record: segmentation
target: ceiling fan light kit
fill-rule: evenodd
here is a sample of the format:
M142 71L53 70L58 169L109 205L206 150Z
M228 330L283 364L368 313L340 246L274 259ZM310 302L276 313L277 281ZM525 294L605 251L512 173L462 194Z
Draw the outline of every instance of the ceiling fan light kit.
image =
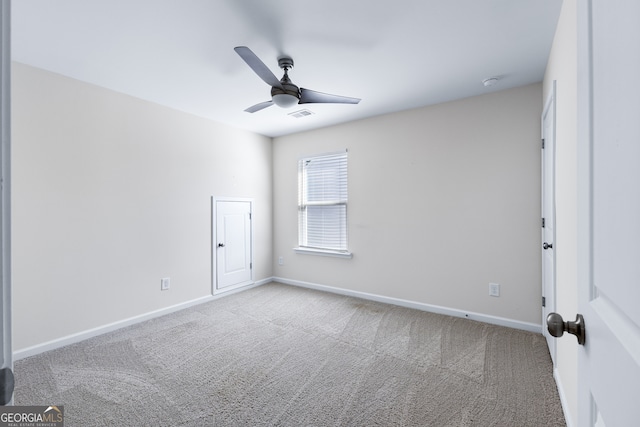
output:
M246 46L240 46L233 49L264 82L271 86L271 92L272 100L259 103L244 110L247 112L254 113L275 104L283 108L288 108L296 104L317 103L329 103L356 104L360 102L360 98L354 98L328 94L303 88L300 88L291 81L288 75L288 70L292 68L294 63L291 57L283 56L278 58L279 67L284 70L284 76L279 80L259 58Z
M272 99L274 103L280 107L285 108L289 108L294 105L298 104L299 100L297 96L285 93L281 94L272 94Z

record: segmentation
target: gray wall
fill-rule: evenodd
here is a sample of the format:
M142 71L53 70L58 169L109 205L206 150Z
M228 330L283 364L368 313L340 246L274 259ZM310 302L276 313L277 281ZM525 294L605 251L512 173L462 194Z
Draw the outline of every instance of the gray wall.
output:
M255 279L282 278L508 319L530 325L540 325L540 124L542 85L537 84L458 101L369 119L272 140L21 64L13 64L13 234L14 350L18 351L207 296L211 294L211 196L255 197ZM297 157L345 149L349 149L349 234L353 260L294 254L297 243ZM489 281L502 285L500 298L488 296ZM171 276L172 288L167 292L159 291L161 277Z
M540 192L540 117L542 109L542 84L536 84L467 99L274 139L274 275L291 281L335 287L340 289L395 298L509 319L519 322L541 325ZM298 254L291 251L297 244L297 159L301 156L345 149L349 149L349 245L354 257L349 260ZM501 284L501 297L488 296L489 282ZM283 256L284 265L277 264L278 256Z
M45 71L14 63L12 88L13 152L13 302L14 352L20 350L199 298L211 294L211 196L254 197L254 279L261 280L272 276L272 185L271 181L272 147L270 138L242 131ZM161 277L171 277L171 290L160 292Z

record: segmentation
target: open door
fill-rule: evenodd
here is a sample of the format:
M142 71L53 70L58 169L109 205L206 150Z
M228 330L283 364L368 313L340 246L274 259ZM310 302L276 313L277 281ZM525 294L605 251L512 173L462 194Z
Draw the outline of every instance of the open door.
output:
M214 294L253 284L253 277L252 270L253 266L252 253L252 199L214 199L213 203L214 215L213 235L214 280Z
M640 2L625 0L583 0L578 2L578 126L578 248L579 310L583 316L586 333L585 344L579 350L578 370L579 374L578 426L631 426L640 423L640 151L640 32Z
M555 251L554 246L555 238L555 121L556 85L554 81L542 115L542 180L542 236L541 240L542 262L542 305L543 323L551 312L555 312L556 302L556 284ZM551 358L555 367L556 363L556 341L545 328L543 332L547 341Z
M0 119L1 146L0 151L0 217L0 334L0 404L5 405L12 402L14 384L11 339L11 280L10 268L11 264L10 247L10 139L10 59L10 0L0 2Z

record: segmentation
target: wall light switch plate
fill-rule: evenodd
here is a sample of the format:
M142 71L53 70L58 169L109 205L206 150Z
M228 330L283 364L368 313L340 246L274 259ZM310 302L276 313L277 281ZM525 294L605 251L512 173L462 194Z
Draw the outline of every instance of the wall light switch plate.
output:
M162 278L161 281L161 290L168 290L170 287L170 278Z
M489 286L489 294L490 296L499 297L500 295L500 285L495 283L490 283Z

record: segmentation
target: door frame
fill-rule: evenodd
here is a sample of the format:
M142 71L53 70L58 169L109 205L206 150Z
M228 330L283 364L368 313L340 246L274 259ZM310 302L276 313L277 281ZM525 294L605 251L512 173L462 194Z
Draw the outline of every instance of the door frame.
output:
M541 307L542 319L542 332L546 339L549 349L550 355L555 368L556 362L556 339L550 335L546 328L546 319L547 313L556 312L556 283L557 279L556 272L557 271L556 264L557 259L555 247L556 237L556 122L557 115L556 112L556 80L554 80L546 100L541 119L541 138L545 143L541 150L541 218L545 218L545 227L550 222L553 226L553 235L551 240L554 245L552 252L552 283L550 289L546 289L545 277L546 277L545 251L542 246L545 241L545 228L541 226L541 243L542 293L546 305ZM551 218L547 218L545 214L545 182L547 171L550 171L551 185L553 189L553 194L551 200ZM548 137L545 133L545 118L552 120L551 125L552 140L550 144L547 141ZM546 165L546 154L550 152L551 159L551 165ZM551 108L553 108L550 117L548 117Z
M10 85L11 69L10 38L10 25L11 15L10 11L11 1L0 1L0 43L1 47L0 66L0 122L1 136L0 159L1 192L0 201L0 329L1 335L0 340L0 355L1 359L0 368L2 374L3 382L0 386L3 390L3 404L13 404L13 362L11 328L12 315L11 310L11 194L10 168L11 162L11 142L10 115L11 102Z
M254 281L254 270L252 267L250 273L250 284L242 283L237 285L229 286L219 290L217 286L218 282L217 271L218 273L217 262L217 202L248 202L250 205L250 213L253 217L254 205L254 198L232 197L220 197L212 196L211 201L211 272L212 284L211 295L217 295L251 285ZM254 257L254 229L253 218L250 222L250 261L253 265Z

